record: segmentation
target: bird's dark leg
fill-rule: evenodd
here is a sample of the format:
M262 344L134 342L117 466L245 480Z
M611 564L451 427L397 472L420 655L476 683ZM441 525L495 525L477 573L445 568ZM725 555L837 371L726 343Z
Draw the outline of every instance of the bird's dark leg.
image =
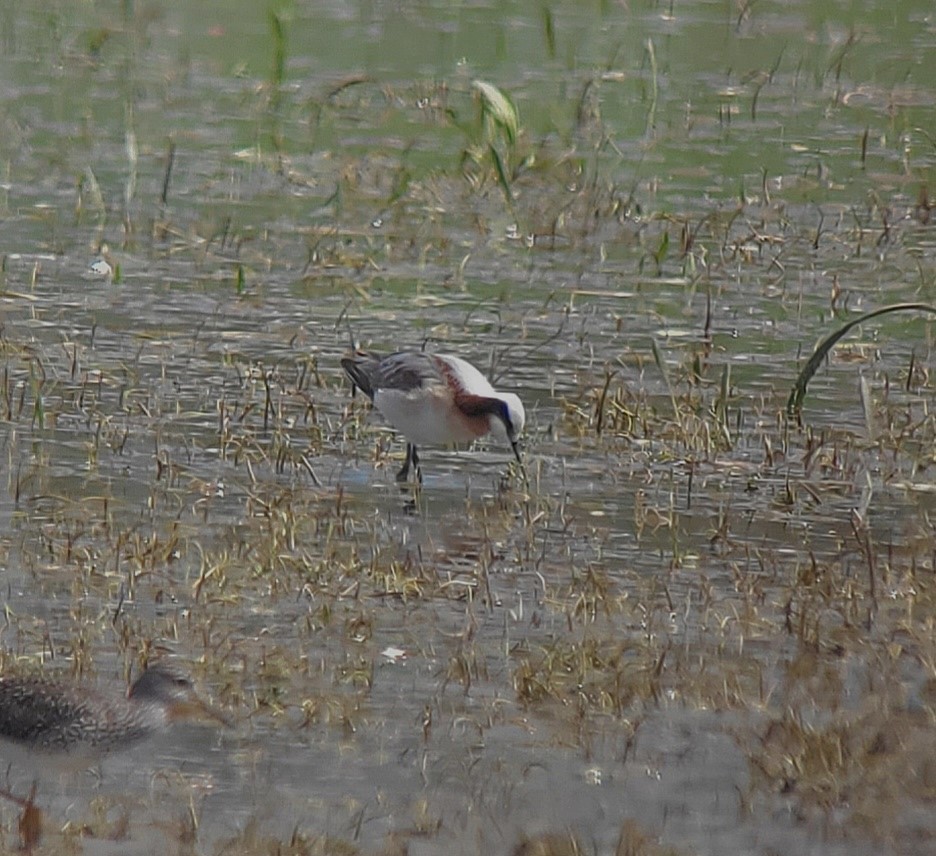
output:
M422 476L419 464L419 458L415 444L407 443L407 448L405 461L403 466L396 476L397 481L401 482L405 482L408 477L411 464L414 467L417 480L421 485L422 481Z
M405 459L402 467L396 475L396 480L399 482L405 482L408 478L412 445L407 443Z

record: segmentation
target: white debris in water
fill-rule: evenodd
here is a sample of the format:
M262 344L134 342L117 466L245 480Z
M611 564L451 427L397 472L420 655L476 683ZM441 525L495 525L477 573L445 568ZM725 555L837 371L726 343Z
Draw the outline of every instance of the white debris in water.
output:
M406 659L406 652L402 649L391 646L382 651L381 654L389 663L396 663Z
M97 276L110 277L113 275L113 270L110 264L104 259L99 259L91 264L90 271Z
M585 771L584 778L586 783L595 786L600 786L602 783L602 770L599 768L590 768Z

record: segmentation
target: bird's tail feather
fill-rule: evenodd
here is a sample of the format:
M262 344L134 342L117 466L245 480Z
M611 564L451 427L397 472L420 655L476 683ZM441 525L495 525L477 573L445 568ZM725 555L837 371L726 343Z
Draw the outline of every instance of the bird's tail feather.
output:
M357 355L359 356L343 358L341 362L342 367L354 386L359 389L373 401L374 396L374 390L367 369L367 363L370 358L364 355Z

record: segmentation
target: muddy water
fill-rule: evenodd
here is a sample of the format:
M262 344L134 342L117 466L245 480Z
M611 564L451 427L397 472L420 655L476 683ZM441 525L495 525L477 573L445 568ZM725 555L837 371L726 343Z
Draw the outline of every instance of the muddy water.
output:
M262 852L295 836L327 853L405 845L411 853L507 853L531 840L555 851L572 836L587 853L660 844L680 853L914 853L931 840L933 630L931 328L918 313L887 315L851 333L811 382L801 424L784 416L789 387L817 339L861 312L894 302L931 300L934 242L931 222L936 33L927 3L875 4L859 14L830 4L617 4L291 5L272 17L254 4L76 5L21 3L2 12L2 206L0 555L5 573L4 669L40 667L113 687L151 649L180 657L236 722L227 732L186 724L141 749L104 760L102 780L44 771L45 846L72 842L86 852ZM528 412L524 480L505 449L424 450L425 489L415 498L393 484L403 445L345 386L338 362L352 340L377 350L427 346L464 355L523 398ZM477 78L503 88L519 110L517 137L481 115ZM16 807L4 807L5 847L16 846ZM23 792L37 773L11 768L10 787Z

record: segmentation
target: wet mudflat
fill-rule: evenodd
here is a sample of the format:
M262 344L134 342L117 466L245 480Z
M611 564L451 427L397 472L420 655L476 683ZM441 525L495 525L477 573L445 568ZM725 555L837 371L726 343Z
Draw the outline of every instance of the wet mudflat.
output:
M936 23L927 3L878 3L858 14L827 3L576 4L351 5L15 4L2 13L0 384L0 554L4 584L3 670L49 672L119 689L143 660L176 656L235 723L230 729L183 725L145 745L104 759L100 777L11 766L4 787L25 794L35 778L44 827L36 852L323 853L931 853L936 832L934 450L932 320L918 311L881 316L845 336L812 380L800 415L787 413L788 393L817 340L862 313L895 302L933 302ZM405 445L345 382L339 362L353 342L378 351L425 347L466 357L527 405L524 469L493 442L468 450L422 449L424 488L414 495L393 482ZM0 807L3 849L20 846L19 807Z

